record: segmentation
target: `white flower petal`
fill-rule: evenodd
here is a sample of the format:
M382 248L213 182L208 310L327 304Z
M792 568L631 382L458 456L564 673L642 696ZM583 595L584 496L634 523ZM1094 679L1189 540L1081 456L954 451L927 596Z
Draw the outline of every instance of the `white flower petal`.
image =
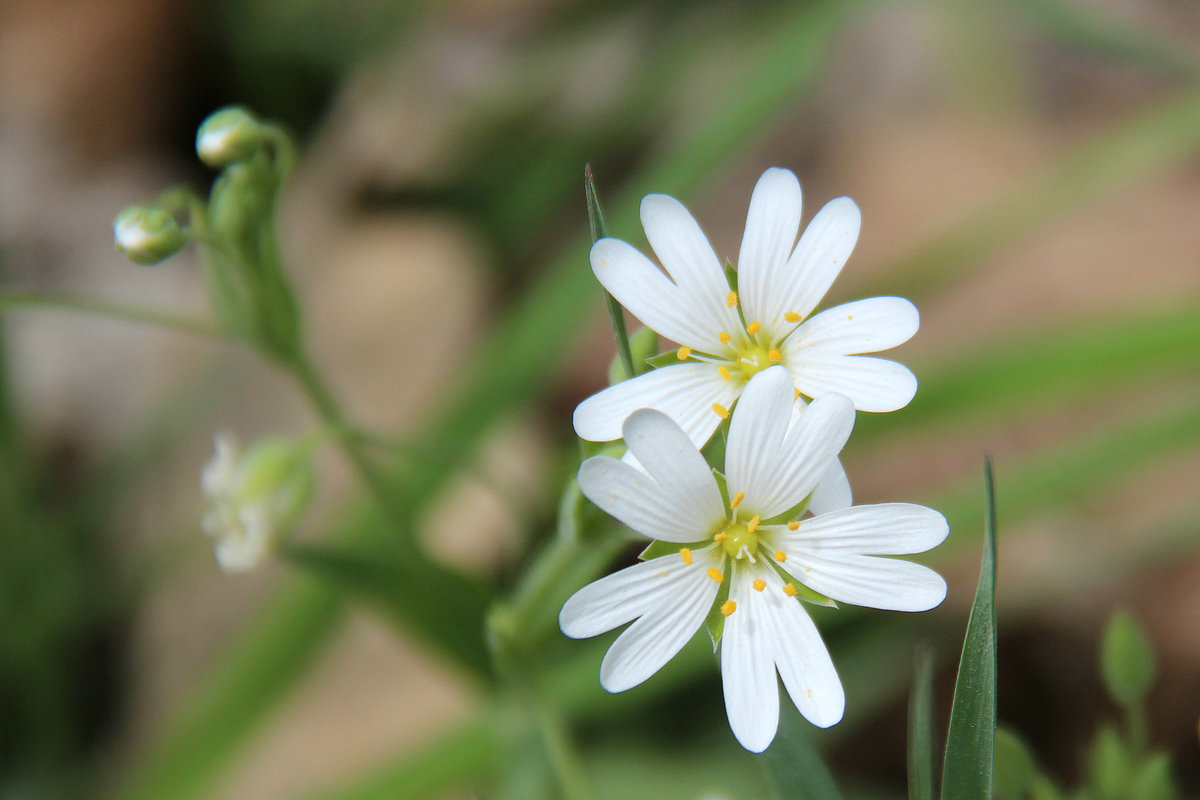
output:
M919 312L910 301L897 297L875 297L843 304L823 311L802 323L785 344L784 351L794 353L802 349L809 353L844 355L876 352L897 346L909 340L919 329Z
M240 449L236 436L228 431L220 431L214 437L215 456L204 467L201 477L202 490L211 498L234 493L235 489L233 485Z
M922 552L942 543L948 534L948 524L939 512L917 505L896 503L849 508L802 521L798 531L781 530L773 542L786 553L788 571L814 589L836 600L857 605L897 611L924 611L939 605L946 595L946 582L934 571L922 565L881 556Z
M739 293L747 319L759 321L768 328L783 322L783 315L790 309L787 304L790 297L780 291L783 273L796 241L801 219L802 196L799 181L789 169L770 168L760 178L752 195L737 265Z
M711 363L690 361L653 370L635 378L618 383L583 401L575 410L573 421L576 432L581 438L591 441L609 441L621 438L621 427L630 414L641 408L653 408L663 412L678 424L698 447L706 443L722 420L711 408L714 401L729 409L737 397L738 389L731 381L724 381Z
M710 353L720 352L720 343L717 334L722 330L732 332L741 325L736 308L728 306L726 299L730 289L722 266L701 228L681 202L667 195L652 194L644 197L641 206L641 218L648 240L663 266L686 298L686 307L697 320L713 327L703 350Z
M755 574L768 584L763 592L757 592L755 612L769 629L774 660L789 696L803 716L816 726L824 728L837 723L843 717L845 701L844 691L829 653L814 624L800 602L783 593L783 582L774 570L760 567Z
M730 493L744 492L745 511L767 518L781 513L799 502L815 489L848 438L854 422L854 410L848 399L836 394L826 394L816 399L792 423L793 388L791 378L785 371L771 368L755 376L744 391L731 422L726 458L726 473Z
M622 305L647 326L665 337L704 352L717 352L723 347L718 337L720 330L727 329L724 315L704 315L701 308L696 307L693 293L678 286L643 254L625 241L605 237L596 242L591 249L590 260L594 273L599 281Z
M809 505L809 509L813 514L818 515L850 507L853 501L852 490L846 473L839 458L835 458L830 463L812 495Z
M763 752L775 736L778 723L779 701L772 640L774 633L769 617L763 614L766 597L752 588L752 580L757 576L740 564L732 572L729 598L738 606L725 620L721 646L721 667L723 691L729 723L738 742L750 752Z
M886 503L853 507L802 520L800 529L788 535L789 542L794 541L796 545L822 554L843 553L877 555L900 555L924 552L942 543L948 535L948 524L943 514L924 506L907 503Z
M915 375L906 367L894 361L868 356L828 356L801 350L791 358L785 358L788 369L792 371L796 387L806 396L817 397L830 392L843 394L852 400L856 409L869 412L881 412L894 411L907 405L916 393L917 383Z
M704 538L724 520L723 502L711 471L700 454L679 428L664 415L651 409L642 409L632 414L625 426L628 443L641 468L604 456L591 457L581 465L578 480L582 493L603 510L638 532L650 538L674 542L690 542Z
M692 565L686 564L680 556L667 556L636 564L604 577L580 589L567 600L558 617L563 633L573 638L589 638L613 629L649 613L677 605L679 597L690 595L692 584L702 585L704 580L713 585L712 594L716 594L716 584L706 576L706 569L713 564L712 546L692 553ZM702 612L707 615L708 606Z
M786 311L793 311L806 318L822 299L848 259L856 243L861 224L861 214L857 206L850 198L842 197L831 201L822 208L804 231L784 270L778 277L774 293L784 305Z
M701 626L715 599L718 585L706 575L700 563L712 563L698 558L694 567L686 572L687 579L678 581L674 592L654 609L644 615L619 636L607 652L600 669L600 684L609 692L621 692L638 685L653 675L679 652ZM669 560L678 560L668 555Z

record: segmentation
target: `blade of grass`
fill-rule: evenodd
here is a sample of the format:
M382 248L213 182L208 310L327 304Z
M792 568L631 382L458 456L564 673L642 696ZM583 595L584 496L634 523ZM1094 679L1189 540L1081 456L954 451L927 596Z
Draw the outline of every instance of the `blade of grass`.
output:
M624 378L629 379L639 374L633 359L625 323L623 308L609 292L602 288L618 351L624 371ZM590 230L593 244L600 239L607 236L607 231L596 189L592 169L590 163L585 165L585 193Z
M996 713L996 654L997 648L995 604L996 520L994 482L990 457L986 457L984 465L986 508L984 542L979 584L968 622L952 705L942 777L942 800L991 800Z
M933 744L933 669L934 663L932 653L928 648L923 647L918 650L914 677L910 697L908 735L909 739L908 766L909 800L935 800L934 774L936 761Z

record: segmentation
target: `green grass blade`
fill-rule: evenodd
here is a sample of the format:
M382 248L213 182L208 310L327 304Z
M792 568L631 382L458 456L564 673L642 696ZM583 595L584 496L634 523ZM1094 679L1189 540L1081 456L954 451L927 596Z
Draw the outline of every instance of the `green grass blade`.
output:
M935 757L933 743L933 700L932 696L934 659L930 650L923 647L918 650L916 668L910 697L908 734L909 738L908 765L909 800L935 800L934 774L935 770Z
M639 373L633 358L625 322L623 308L607 290L603 290L607 309L624 373L625 380L634 377ZM589 224L593 244L600 239L607 236L607 229L598 197L591 165L587 164L585 168L585 192Z
M994 595L996 571L995 496L991 462L988 456L984 465L986 500L985 536L979 585L968 623L953 699L942 778L942 800L987 800L991 799L996 717L996 659L997 649Z
M773 743L758 759L774 800L840 800L841 796L833 777L812 742L807 730L809 726L790 703L786 701L781 704L779 730Z

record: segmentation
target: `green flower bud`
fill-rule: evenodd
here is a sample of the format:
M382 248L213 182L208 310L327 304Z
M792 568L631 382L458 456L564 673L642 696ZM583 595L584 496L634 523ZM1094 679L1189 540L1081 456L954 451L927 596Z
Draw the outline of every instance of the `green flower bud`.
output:
M232 434L222 433L215 438L216 455L202 473L202 486L209 500L209 508L202 519L203 530L216 540L216 557L225 572L248 571L258 566L292 530L311 497L314 480L311 458L312 442L276 437L260 440L243 453Z
M262 146L267 137L265 130L249 111L239 106L232 106L214 112L197 128L196 149L200 159L210 166L219 169L251 156Z
M179 252L187 242L187 238L174 218L167 212L159 208L134 206L122 211L114 220L114 240L116 248L132 261L145 265L154 265Z

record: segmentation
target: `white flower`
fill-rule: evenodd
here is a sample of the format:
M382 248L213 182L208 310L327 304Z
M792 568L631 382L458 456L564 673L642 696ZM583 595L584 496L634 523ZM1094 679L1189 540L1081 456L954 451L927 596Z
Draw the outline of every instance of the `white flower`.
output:
M657 408L679 424L695 444L704 445L737 400L750 378L775 363L788 368L797 394L813 398L832 391L849 397L858 410L881 412L903 408L914 396L917 381L909 369L893 361L859 355L889 349L907 341L919 327L919 314L910 301L895 297L878 297L845 304L811 315L855 247L861 215L853 201L845 197L832 200L814 218L796 244L801 217L801 186L792 171L773 167L762 175L752 196L738 262L736 291L731 290L721 263L695 220L678 200L662 194L647 195L640 206L643 228L667 275L627 242L610 238L598 240L591 251L591 263L598 280L628 310L650 328L681 345L675 362L613 386L580 403L573 417L578 436L595 442L619 439L625 418L639 408Z
M632 566L583 587L566 602L559 616L562 631L573 638L591 637L633 621L611 646L601 666L600 681L609 692L624 691L648 679L681 649L716 607L725 615L720 645L722 680L729 725L745 749L760 753L773 741L778 721L777 671L796 708L813 724L826 728L842 719L844 692L827 650L797 595L814 592L837 601L883 609L917 611L930 609L945 599L945 581L928 567L887 557L924 551L944 541L949 529L943 516L932 509L903 503L851 507L798 520L798 506L808 497L849 436L855 414L850 400L834 393L820 395L802 414L793 414L793 381L785 368L769 368L750 381L730 422L726 454L727 500L710 468L681 428L662 413L647 408L633 413L622 428L623 437L643 469L606 457L593 457L581 465L578 484L592 502L636 531L679 550Z
M263 439L243 454L235 437L226 431L215 436L215 456L202 471L201 484L210 506L200 521L204 532L216 539L215 552L219 564L225 572L249 571L258 566L287 531L303 509L311 493L313 479L308 447L304 444L281 438Z

